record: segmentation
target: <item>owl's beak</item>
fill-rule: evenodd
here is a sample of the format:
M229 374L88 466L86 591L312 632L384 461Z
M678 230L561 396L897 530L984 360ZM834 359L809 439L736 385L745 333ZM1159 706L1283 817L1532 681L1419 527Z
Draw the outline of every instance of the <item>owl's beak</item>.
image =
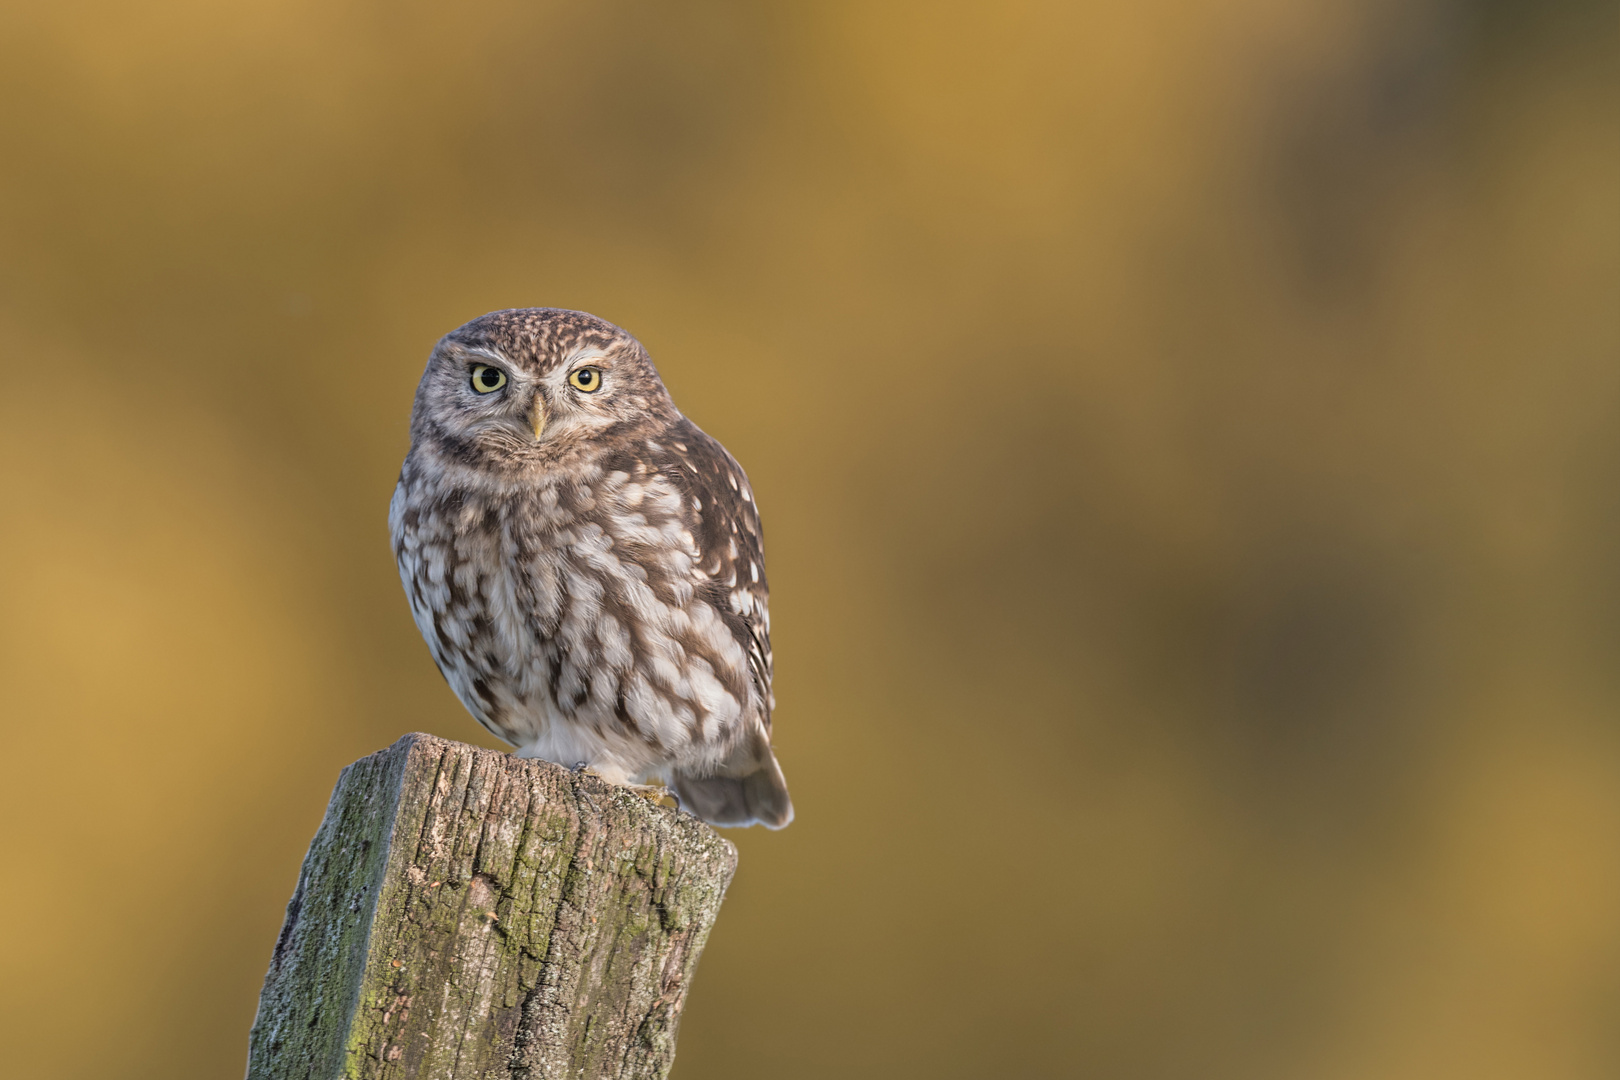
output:
M531 414L530 418L536 441L540 441L546 422L547 416L543 398L537 393L534 398L531 408Z

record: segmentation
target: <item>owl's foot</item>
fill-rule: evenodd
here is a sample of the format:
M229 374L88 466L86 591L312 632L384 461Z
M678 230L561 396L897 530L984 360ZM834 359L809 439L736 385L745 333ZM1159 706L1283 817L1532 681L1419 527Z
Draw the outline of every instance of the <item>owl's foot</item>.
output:
M673 792L662 784L635 784L619 778L624 774L620 772L606 772L600 771L589 763L581 761L575 764L570 770L577 775L589 776L605 780L609 783L638 795L656 805L666 805L678 808L678 801Z
M646 799L655 805L663 805L678 809L678 804L672 791L660 784L643 785L639 784L624 784L624 788Z

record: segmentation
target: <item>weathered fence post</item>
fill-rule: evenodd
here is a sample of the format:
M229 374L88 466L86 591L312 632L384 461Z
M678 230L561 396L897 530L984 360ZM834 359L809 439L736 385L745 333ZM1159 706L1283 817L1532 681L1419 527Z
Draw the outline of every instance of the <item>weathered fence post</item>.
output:
M735 847L697 820L599 780L548 764L416 733L344 769L306 858L272 959L250 1038L248 1080L424 1080L665 1077L673 1059L677 1022L695 966L737 862Z

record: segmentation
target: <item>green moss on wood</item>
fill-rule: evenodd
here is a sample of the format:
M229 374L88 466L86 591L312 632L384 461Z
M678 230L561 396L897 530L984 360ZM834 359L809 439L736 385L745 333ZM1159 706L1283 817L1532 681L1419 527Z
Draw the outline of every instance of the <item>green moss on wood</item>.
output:
M249 1079L350 1077L374 1080L480 1077L662 1077L673 1060L675 1029L693 970L735 867L735 848L696 820L589 776L423 735L413 735L345 770L310 850L267 979L250 1042Z

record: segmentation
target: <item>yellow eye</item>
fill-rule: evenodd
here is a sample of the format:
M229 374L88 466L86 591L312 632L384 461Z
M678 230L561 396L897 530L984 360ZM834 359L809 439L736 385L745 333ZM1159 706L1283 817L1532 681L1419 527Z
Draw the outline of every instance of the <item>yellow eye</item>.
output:
M599 389L602 383L602 375L600 369L593 367L582 367L571 373L568 379L569 384L581 391L588 393L594 393Z
M506 374L498 368L484 365L477 365L471 369L471 384L474 390L482 394L487 394L498 390L506 384L507 378Z

